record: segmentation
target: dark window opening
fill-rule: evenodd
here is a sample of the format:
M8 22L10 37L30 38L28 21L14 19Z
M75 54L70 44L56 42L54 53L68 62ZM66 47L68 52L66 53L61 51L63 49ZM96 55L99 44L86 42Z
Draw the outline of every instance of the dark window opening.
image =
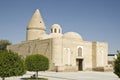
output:
M54 31L56 34L57 30L57 29L55 29Z

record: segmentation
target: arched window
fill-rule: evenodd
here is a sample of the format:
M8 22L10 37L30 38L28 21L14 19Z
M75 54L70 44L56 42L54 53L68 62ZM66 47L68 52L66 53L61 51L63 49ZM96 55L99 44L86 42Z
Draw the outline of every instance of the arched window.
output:
M78 49L78 57L82 57L82 48L80 46Z
M56 27L54 30L54 33L58 32L57 31Z
M65 59L66 59L65 63L68 65L72 64L71 63L70 58L71 60L71 53L70 48L66 48L65 51L65 55L66 55Z

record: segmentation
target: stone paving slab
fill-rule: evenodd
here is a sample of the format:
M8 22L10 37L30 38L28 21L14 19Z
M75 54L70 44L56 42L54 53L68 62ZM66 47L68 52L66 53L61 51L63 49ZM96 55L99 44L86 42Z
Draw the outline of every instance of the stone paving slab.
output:
M84 71L86 72L82 71L80 72L39 72L39 77L49 78L47 79L49 80L120 80L113 72L88 72ZM23 80L20 78L27 78L33 75L35 72L28 72L24 75L19 77L14 77L6 78L6 80ZM0 80L2 80L1 77Z

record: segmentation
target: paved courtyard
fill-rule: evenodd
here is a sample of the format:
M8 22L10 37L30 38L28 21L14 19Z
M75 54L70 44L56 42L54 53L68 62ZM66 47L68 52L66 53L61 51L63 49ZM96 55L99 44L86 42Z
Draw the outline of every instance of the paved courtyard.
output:
M120 80L116 75L111 72L88 72L84 71L86 72L80 71L82 72L39 72L39 77L44 77L49 79L47 80ZM21 78L27 78L34 74L34 72L27 72L24 76L18 77L5 78L7 79L5 80L24 80ZM0 80L2 80L1 78Z

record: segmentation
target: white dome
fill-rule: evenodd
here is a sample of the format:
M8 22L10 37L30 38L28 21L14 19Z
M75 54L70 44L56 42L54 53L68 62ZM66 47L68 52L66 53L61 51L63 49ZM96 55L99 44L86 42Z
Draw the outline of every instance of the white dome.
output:
M61 29L61 26L58 24L53 24L51 28L51 29L56 28L57 29Z
M82 40L82 38L78 33L74 32L69 32L65 33L63 37L66 38L71 38L78 39Z
M51 33L54 34L62 34L62 29L60 25L58 24L53 24L51 28Z

